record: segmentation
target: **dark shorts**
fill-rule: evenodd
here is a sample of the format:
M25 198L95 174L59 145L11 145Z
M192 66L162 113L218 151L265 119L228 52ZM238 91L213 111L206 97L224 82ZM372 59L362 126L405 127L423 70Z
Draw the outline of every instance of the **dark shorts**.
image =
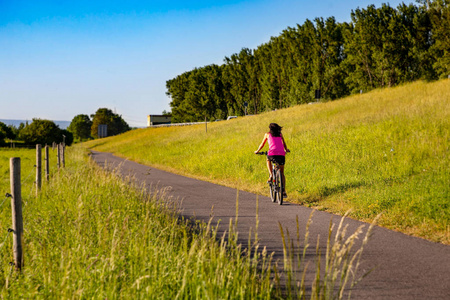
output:
M280 165L284 165L285 163L285 156L281 155L274 155L272 156L267 156L268 160L270 160L270 161L278 163Z

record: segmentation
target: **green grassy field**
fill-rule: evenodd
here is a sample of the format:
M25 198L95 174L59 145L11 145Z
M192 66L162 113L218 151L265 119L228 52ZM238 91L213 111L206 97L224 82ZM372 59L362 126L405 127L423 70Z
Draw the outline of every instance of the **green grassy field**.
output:
M385 227L446 244L450 244L450 198L449 194L450 178L449 150L450 130L450 80L444 80L433 83L418 82L394 88L378 90L332 102L299 106L262 114L208 124L207 133L204 125L185 127L146 129L134 130L119 136L83 143L84 147L105 151L145 164L181 174L261 194L267 194L265 182L268 176L263 157L253 154L268 129L268 123L275 122L284 127L283 134L292 153L288 155L286 168L288 200L335 213L342 214L351 208L350 217L370 222L377 214L382 213L379 224Z

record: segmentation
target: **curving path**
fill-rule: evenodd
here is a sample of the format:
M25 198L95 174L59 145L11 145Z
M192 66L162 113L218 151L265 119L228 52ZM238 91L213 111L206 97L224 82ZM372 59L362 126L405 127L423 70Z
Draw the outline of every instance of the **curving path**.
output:
M375 268L352 292L352 299L450 299L450 246L435 243L402 234L379 227L375 227L368 245L364 251L361 271ZM158 188L167 188L171 197L182 200L182 215L187 218L194 217L199 220L208 221L213 214L213 224L219 222L219 231L227 230L230 217L235 219L237 190L163 171L120 158L111 154L93 151L92 158L99 165L108 169L118 168L123 175L132 175L139 182L148 186L158 186ZM268 197L259 196L259 220L258 235L261 245L274 252L274 257L282 261L283 251L279 223L294 236L296 232L296 219L298 215L302 236L312 209L286 202L281 206L271 202ZM249 231L255 229L257 195L245 192L239 192L238 221L238 230L245 246L247 242ZM318 234L320 238L320 247L325 249L330 219L338 223L341 217L324 212L316 211L313 217L310 232L311 253L314 253ZM353 232L362 222L348 219L349 232Z

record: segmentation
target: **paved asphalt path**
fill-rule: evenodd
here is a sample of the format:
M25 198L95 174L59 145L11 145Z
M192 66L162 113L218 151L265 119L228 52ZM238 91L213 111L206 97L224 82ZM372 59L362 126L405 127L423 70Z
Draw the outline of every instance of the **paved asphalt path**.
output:
M368 245L363 252L361 272L376 268L360 282L352 292L352 299L450 299L450 246L430 242L379 227L375 227ZM111 154L93 151L92 157L99 165L108 169L118 169L124 176L131 175L139 182L150 187L167 188L168 194L175 199L181 200L181 214L187 218L194 217L199 220L208 221L213 215L213 224L219 223L219 231L222 232L227 229L230 218L235 219L237 190L166 172L117 157ZM296 217L299 217L301 236L304 235L305 227L312 210L302 206L286 202L281 206L271 202L268 197L259 196L259 220L258 235L261 245L266 247L282 265L283 251L279 223L294 237L296 233ZM247 244L249 230L254 230L256 222L256 195L245 192L239 192L238 219L238 229L243 245ZM312 260L318 235L320 235L320 247L324 253L330 220L338 223L341 217L318 211L314 213L310 230L310 252ZM348 219L344 221L349 225L349 232L353 233L356 228L363 224L367 230L369 225L358 221Z

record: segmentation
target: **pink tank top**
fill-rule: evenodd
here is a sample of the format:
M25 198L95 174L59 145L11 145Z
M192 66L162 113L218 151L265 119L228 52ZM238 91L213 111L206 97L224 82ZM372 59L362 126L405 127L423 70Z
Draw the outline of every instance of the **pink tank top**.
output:
M269 145L269 148L268 155L272 156L273 155L278 155L285 156L285 152L283 143L281 135L280 137L271 137L273 136L269 133L268 141Z

